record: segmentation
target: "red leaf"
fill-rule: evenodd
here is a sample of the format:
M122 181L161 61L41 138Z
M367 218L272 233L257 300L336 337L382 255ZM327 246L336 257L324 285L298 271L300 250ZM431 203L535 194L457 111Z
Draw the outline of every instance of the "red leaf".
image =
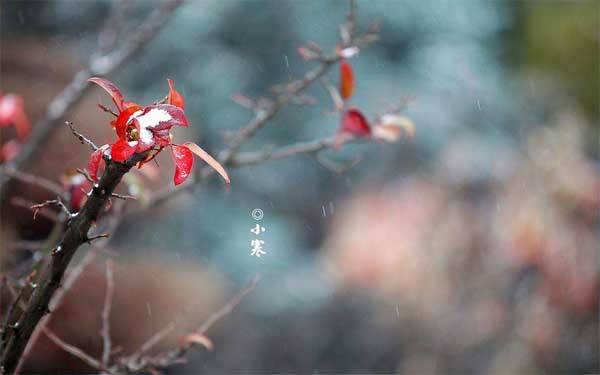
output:
M111 158L115 161L119 162L123 162L127 160L135 153L136 149L135 145L130 145L126 140L120 139L111 145Z
M4 126L14 125L19 139L24 140L28 136L30 128L30 124L24 109L24 103L22 97L14 94L8 94L0 97L0 127L6 127Z
M175 90L173 82L171 79L168 79L169 88L168 103L176 106L182 109L186 108L185 107L185 101L183 97L179 92Z
M366 119L362 113L358 109L354 108L349 108L343 115L341 124L340 131L352 134L359 137L369 137L371 132L370 127Z
M193 163L194 161L192 152L187 147L175 145L172 145L172 154L175 165L174 183L176 186L184 182L189 176L193 167Z
M230 183L230 179L226 171L222 165L215 159L209 154L197 145L191 142L187 142L182 144L207 163L221 175L227 183Z
M19 153L21 149L21 145L18 141L13 139L8 141L1 146L0 151L0 162L4 162L9 161L16 157Z
M108 147L108 145L104 145L104 146L99 148L92 153L88 162L88 172L90 176L94 181L98 181L98 172L100 165L103 161L103 154Z
M98 85L102 88L110 95L118 109L120 112L123 108L123 102L124 100L121 92L117 86L113 83L103 78L97 77L93 77L88 79L88 81L94 83Z
M116 131L119 138L125 140L126 140L127 124L132 114L142 109L141 106L133 105L128 107L120 112L118 117L112 124Z
M352 68L350 64L343 60L342 60L340 64L340 95L344 100L348 100L352 95L354 91L354 76Z

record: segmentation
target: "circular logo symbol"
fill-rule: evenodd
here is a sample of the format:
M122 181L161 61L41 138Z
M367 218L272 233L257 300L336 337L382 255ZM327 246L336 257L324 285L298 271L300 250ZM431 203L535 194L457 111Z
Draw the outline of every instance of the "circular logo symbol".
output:
M262 220L262 219L264 216L264 214L262 210L258 208L256 209L254 209L251 214L254 220L258 220L256 221Z

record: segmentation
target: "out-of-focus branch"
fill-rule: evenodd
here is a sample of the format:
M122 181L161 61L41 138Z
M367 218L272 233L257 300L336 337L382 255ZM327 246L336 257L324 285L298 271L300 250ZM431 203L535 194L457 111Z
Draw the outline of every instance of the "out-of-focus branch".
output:
M96 75L107 75L114 71L139 52L144 46L150 42L167 23L169 18L178 6L182 4L183 0L170 0L163 3L161 7L152 12L134 32L124 39L117 48L105 54L99 55L94 53L87 67L76 73L71 82L49 103L45 116L34 126L30 136L20 152L5 168L16 170L20 170L35 156L56 126L57 122L79 101L89 86L87 79ZM8 182L13 178L15 174L7 174L3 170L0 174L0 192L4 190Z
M0 369L9 375L13 373L30 338L35 328L42 318L48 313L49 303L53 295L59 287L65 272L74 254L81 245L89 241L88 232L93 222L97 220L98 216L112 195L114 190L122 178L134 165L143 160L146 154L136 154L125 163L118 163L107 160L105 170L102 177L92 190L90 195L82 209L73 217L63 238L53 252L46 269L39 279L38 285L34 289L26 308L17 322L15 327L7 337L0 362Z
M115 366L111 367L111 371L118 373L133 373L153 370L159 368L164 368L182 361L189 350L193 347L195 340L184 338L183 342L179 348L163 352L150 356L145 356L142 350L136 352L132 356L121 358ZM204 337L204 334L216 323L234 310L249 293L253 291L259 281L259 277L255 277L241 290L234 296L223 306L206 320L192 333L185 337ZM176 327L172 324L168 324L166 328L159 331L162 338ZM206 339L206 344L210 343L210 340Z
M101 362L94 358L90 355L79 348L66 342L49 329L46 326L43 330L44 334L56 345L60 348L78 358L90 366L96 369L105 373L112 374L111 370L107 369Z
M304 154L314 154L326 149L338 147L348 143L356 143L360 141L365 141L359 139L350 137L346 138L338 138L338 136L330 136L332 137L305 142L301 142L281 147L276 149L268 148L262 151L241 153L235 156L229 164L233 167L239 167L247 165L257 164L262 162L290 157L295 155Z
M0 167L0 173L1 173L24 183L39 187L53 193L53 195L62 196L60 197L65 198L64 189L58 184L53 181L46 179L42 177L19 171L13 168L9 167Z
M219 162L226 167L235 165L235 158L241 147L265 126L284 108L302 95L303 91L325 75L333 65L346 56L348 50L354 55L360 48L377 40L378 27L375 23L361 35L357 35L356 16L356 3L351 0L349 13L346 21L341 27L341 42L329 57L317 46L311 46L313 56L312 60L317 60L320 64L305 73L302 78L285 85L278 92L274 99L250 100L238 97L236 101L243 106L253 108L256 113L252 119L228 138L228 145L218 155ZM145 207L156 206L182 193L193 189L198 185L205 182L215 171L206 165L194 177L192 182L180 187L167 187L154 193L146 202ZM252 103L256 103L255 108Z
M109 259L106 263L106 287L105 298L101 317L102 319L101 336L103 341L102 362L101 362L103 366L107 366L109 362L112 344L110 334L110 316L113 302L114 288L113 262Z

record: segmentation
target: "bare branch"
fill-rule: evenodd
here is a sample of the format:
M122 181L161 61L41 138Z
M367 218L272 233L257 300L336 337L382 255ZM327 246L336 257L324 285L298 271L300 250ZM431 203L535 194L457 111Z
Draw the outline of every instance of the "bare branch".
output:
M19 171L13 168L9 167L0 168L1 173L5 174L25 183L40 187L54 194L59 196L64 197L65 192L62 186L55 182L42 177Z
M329 148L336 148L348 143L355 143L362 142L362 140L358 138L340 138L338 135L312 141L296 143L276 149L268 149L256 152L247 152L238 154L229 164L233 167L237 167L255 164L262 162L290 157L295 155L304 154L314 154Z
M14 197L10 199L10 203L15 206L24 208L30 210L32 205L34 205L34 202L25 199L20 197ZM65 219L60 217L55 213L48 210L43 210L43 209L38 212L38 215L43 217L53 222L60 222Z
M41 209L48 206L55 205L56 205L70 218L74 216L70 211L67 206L63 203L60 197L56 197L58 198L53 200L48 200L44 202L39 204L35 204L30 207L34 212L33 214L33 218L35 221L38 211Z
M163 352L153 356L139 356L145 350L139 350L133 355L128 357L122 358L117 366L113 367L113 371L131 373L139 372L159 368L164 368L176 363L180 363L194 343L184 341L179 348ZM223 306L209 317L199 328L192 333L194 335L203 335L216 323L235 309L248 294L254 290L259 280L259 277L254 277L248 284L234 296ZM173 326L172 322L160 331L163 338L166 332L170 332ZM148 350L156 343L153 339L151 345L146 345Z
M85 177L87 181L93 184L97 181L93 180L89 173L85 168L83 169L78 168L78 169L75 170L84 177Z
M79 140L82 144L86 144L90 146L94 152L95 151L98 150L98 146L92 141L77 131L74 127L72 122L66 120L65 124L70 128L72 132Z
M81 349L75 346L68 343L59 337L47 327L43 327L43 332L54 344L68 353L78 358L90 366L101 371L111 374L113 374L113 372L107 368L101 363L90 355L85 352Z

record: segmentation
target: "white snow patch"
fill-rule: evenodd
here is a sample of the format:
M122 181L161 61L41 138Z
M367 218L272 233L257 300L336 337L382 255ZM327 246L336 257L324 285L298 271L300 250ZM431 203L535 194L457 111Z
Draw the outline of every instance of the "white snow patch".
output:
M131 117L129 121L130 122L137 118L140 129L140 142L147 144L152 143L153 133L148 129L150 129L158 125L162 122L170 121L173 117L166 111L162 109L154 108L144 114L142 110L135 112Z

